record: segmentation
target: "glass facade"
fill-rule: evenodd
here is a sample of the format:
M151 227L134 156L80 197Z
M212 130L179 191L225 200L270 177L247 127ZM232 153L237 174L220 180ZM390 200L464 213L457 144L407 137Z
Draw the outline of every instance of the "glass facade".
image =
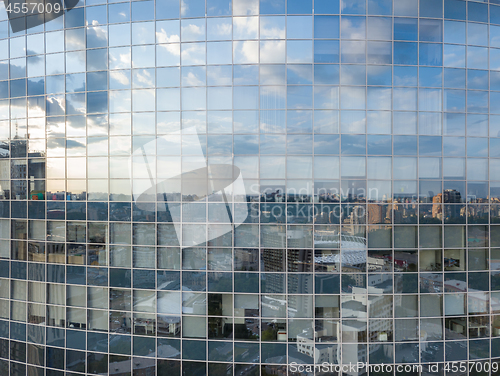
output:
M106 375L233 376L333 374L312 367L321 364L424 364L424 375L467 375L444 362L472 361L487 367L500 359L500 1L422 0L173 0L140 1L66 0L63 11L60 0L28 2L28 15L18 1L0 3L0 375L21 376ZM385 373L363 366L347 375L418 374L398 369Z

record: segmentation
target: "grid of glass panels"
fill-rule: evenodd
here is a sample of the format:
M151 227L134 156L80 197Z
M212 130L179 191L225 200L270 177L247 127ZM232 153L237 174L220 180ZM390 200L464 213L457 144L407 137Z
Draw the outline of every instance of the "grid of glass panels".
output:
M37 26L31 17L15 17L0 6L0 374L54 376L86 374L257 375L285 374L289 362L306 365L367 362L371 364L436 363L500 359L500 107L500 1L437 0L183 0L131 1L81 0L62 16ZM246 204L232 197L187 195L180 181L167 178L187 172L196 161L198 146L209 165L237 165L245 182ZM243 208L249 213L246 222L217 237L227 223L217 213ZM162 182L141 197L152 178ZM13 32L10 24L22 24L22 31ZM171 143L160 142L167 135Z

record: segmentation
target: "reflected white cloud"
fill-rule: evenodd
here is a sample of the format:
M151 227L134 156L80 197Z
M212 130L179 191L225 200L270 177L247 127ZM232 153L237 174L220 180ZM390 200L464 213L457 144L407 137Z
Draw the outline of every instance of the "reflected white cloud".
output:
M47 119L47 136L50 137L64 137L65 133L65 124L64 119L57 117L50 117L48 118Z
M72 29L70 30L66 30L65 39L65 45L66 51L73 50L78 50L85 49L85 29Z
M192 69L188 68L182 68L182 86L204 86L206 83L205 76L206 78L206 69L203 67L197 67Z
M132 90L132 111L154 111L156 102L155 97L155 89L144 89L140 90Z
M199 132L206 132L206 113L204 112L183 112L182 115L182 128L189 128L193 127Z
M205 54L206 48L205 43L187 43L181 45L181 57L183 65L205 65Z
M44 117L46 112L45 111L45 102L43 99L39 98L29 98L28 101L28 116L32 118L37 118Z
M340 91L341 93L341 109L364 109L365 105L366 89L364 88L350 87L341 87Z
M233 41L233 62L236 64L250 64L259 62L259 41L241 41L243 42Z
M366 41L346 41L341 44L341 63L364 63L366 58L365 59L366 51Z
M129 155L131 151L131 141L130 137L126 136L120 137L115 136L110 138L110 155Z
M47 158L46 162L47 170L47 178L51 179L52 178L65 178L65 167L63 158ZM64 191L65 189L65 182L61 181L47 180L47 191L51 192Z
M217 66L212 66L214 67L210 67L207 71L207 78L208 82L212 85L231 85L232 80L232 76L227 74L226 75L226 71L225 67ZM229 73L231 73L231 70L229 70Z
M229 18L208 18L207 21L207 40L230 40L232 36L232 20Z
M126 69L131 67L131 47L121 47L119 48L110 48L109 53L110 69Z
M391 124L391 111L369 111L367 114L367 132L373 134L390 134L392 129Z
M87 47L106 47L108 39L108 34L106 26L90 26L86 28L87 40Z
M155 83L154 71L149 70L145 69L140 69L142 70L135 70L134 73L134 87L154 87Z
M259 17L233 17L233 39L237 40L240 39L257 39L259 30Z
M341 22L341 34L342 38L364 40L365 38L366 27L365 26L365 17L353 17L345 16L347 17L342 17Z
M285 25L285 16L278 16L274 17L260 17L260 39L285 39L286 34Z
M64 96L47 96L47 109L48 115L63 115L65 111L65 103ZM22 106L14 106L11 100L11 116L15 118L16 117L25 117L25 108L23 110ZM18 116L23 114L24 116Z
M366 116L364 111L341 111L340 119L341 127L341 133L347 133L360 134L365 133L366 127Z
M465 46L449 45L444 45L443 60L443 65L446 67L465 67Z
M233 0L233 14L236 15L254 15L258 14L259 10L259 1L257 0Z
M80 114L85 114L87 109L86 107L85 94L68 94L66 97L66 113L69 114L75 115Z
M89 135L96 136L107 136L109 127L108 117L105 113L100 115L87 115L87 131Z
M178 33L177 34L172 32L167 32L166 28L160 26L159 30L156 31L156 37L157 43L162 43L160 44L167 43L179 43L180 41L180 37Z
M392 93L390 88L375 88L369 87L367 94L367 109L372 110L390 110L392 101Z
M468 46L467 51L467 68L487 69L488 65L488 48L482 47Z
M129 157L110 157L109 162L110 178L130 179L131 162Z
M114 80L118 82L122 85L126 86L130 86L130 75L125 73L130 71L111 71L110 74L110 79L111 81Z
M196 20L182 20L181 33L183 42L190 41L201 41L205 39L205 28L206 28L204 19L200 20Z
M150 44L155 42L155 26L154 22L144 22L140 23L132 23L132 44Z
M131 92L127 90L123 91L113 91L109 93L109 100L110 112L129 112L131 109Z
M415 111L417 108L417 90L408 88L394 88L394 110Z
M208 115L208 133L232 133L232 113L229 111L211 111Z
M269 41L261 42L260 47L260 63L285 63L285 55L286 45L284 39L279 41Z

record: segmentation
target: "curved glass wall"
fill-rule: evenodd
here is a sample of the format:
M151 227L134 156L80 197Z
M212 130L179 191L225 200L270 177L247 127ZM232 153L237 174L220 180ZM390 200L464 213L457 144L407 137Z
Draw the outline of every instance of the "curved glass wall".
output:
M1 375L58 376L83 374L225 376L292 375L328 374L313 365L368 363L367 367L343 369L346 375L381 374L372 364L423 364L425 374L467 374L444 363L471 361L486 365L500 358L500 16L500 2L445 0L168 0L145 1L91 0L21 2L5 0L0 9L0 366ZM395 374L413 374L394 367Z

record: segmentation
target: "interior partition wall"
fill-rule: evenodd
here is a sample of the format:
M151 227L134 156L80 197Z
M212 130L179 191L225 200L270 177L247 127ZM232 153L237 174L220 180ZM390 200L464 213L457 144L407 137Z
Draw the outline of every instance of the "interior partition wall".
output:
M65 0L28 2L0 1L0 374L16 376L137 375L201 376L314 375L336 374L314 365L365 365L343 369L344 375L418 375L420 369L398 368L394 365L422 365L422 375L497 374L500 350L500 1L422 0Z

